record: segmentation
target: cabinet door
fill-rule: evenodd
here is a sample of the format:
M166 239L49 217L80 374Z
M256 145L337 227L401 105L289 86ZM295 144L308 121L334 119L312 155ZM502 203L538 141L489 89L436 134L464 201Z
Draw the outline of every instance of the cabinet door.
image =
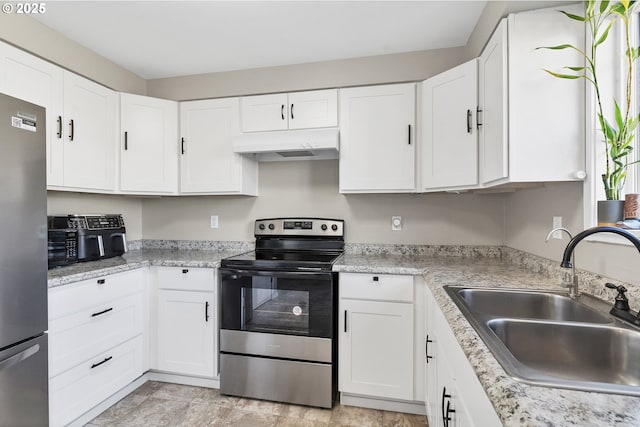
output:
M64 71L64 126L67 132L64 154L64 186L82 189L89 189L115 191L115 162L117 146L117 104L118 96L116 92L69 72Z
M485 47L479 59L479 100L480 146L480 177L483 184L489 183L509 176L508 104L507 45L507 20L503 19Z
M159 290L157 311L158 315L157 332L157 366L159 370L167 371L181 374L213 377L215 373L216 361L214 347L214 297L213 292L196 292Z
M415 143L414 139L415 123L415 84L394 85L345 89L340 91L340 127L341 131L340 154L340 191L344 193L409 192L415 191Z
M584 50L585 38L585 28L582 22L569 19L558 10L580 15L584 14L584 4L512 14L508 17L509 65L509 133L510 167L509 176L511 181L566 181L578 179L578 171L584 170L585 128L585 84L582 79L570 80L551 77L544 69L560 71L566 66L585 63L579 53L571 49L558 50L536 49L541 46L553 46L569 43Z
M334 127L338 125L337 110L337 89L290 93L288 95L289 129L321 128L322 127Z
M287 93L281 94L263 95L242 97L241 102L242 132L282 130L288 129L289 117Z
M422 96L421 155L422 190L475 186L478 182L478 150L477 131L474 120L478 103L477 96L478 89L477 68L477 60L475 59L422 82Z
M413 400L413 304L341 299L340 304L339 337L339 388L341 392L396 399Z
M177 192L178 152L178 106L177 102L141 96L121 93L121 102L120 190L142 193L150 192L170 194Z
M233 152L232 144L235 137L240 134L239 115L239 98L228 98L224 99L184 102L180 104L180 126L182 138L181 173L180 191L184 193L217 194L240 194L257 195L257 163Z
M425 300L425 329L426 333L425 342L425 361L426 365L425 374L425 403L428 420L428 425L434 427L438 426L439 414L440 409L438 407L439 402L438 391L438 350L437 352L438 340L434 316L435 302L429 290L427 288Z
M0 42L0 92L42 106L46 108L47 186L59 186L63 184L64 151L62 129L63 91L63 70L49 63L27 53L6 44Z

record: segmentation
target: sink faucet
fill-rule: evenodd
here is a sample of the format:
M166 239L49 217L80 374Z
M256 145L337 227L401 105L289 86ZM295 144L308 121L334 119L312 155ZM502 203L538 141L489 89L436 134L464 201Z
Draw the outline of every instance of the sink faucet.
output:
M577 298L580 294L578 287L578 279L575 270L575 255L573 252L571 255L571 271L564 274L562 285L564 287L569 288L569 296L572 298ZM570 240L572 240L573 236L571 232L567 229L562 227L558 227L551 230L546 237L545 242L548 242L551 237L556 231L560 231L564 232L568 235Z
M574 263L571 259L575 248L579 242L581 242L584 238L597 233L613 233L624 237L632 243L640 253L640 238L639 238L627 230L621 228L609 226L601 226L587 229L579 233L574 237L570 241L567 245L564 252L561 267L574 269Z

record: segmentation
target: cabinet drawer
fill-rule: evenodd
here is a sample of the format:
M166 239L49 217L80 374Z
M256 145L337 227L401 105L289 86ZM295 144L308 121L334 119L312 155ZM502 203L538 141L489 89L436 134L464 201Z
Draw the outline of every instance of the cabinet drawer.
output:
M83 310L73 314L50 321L49 326L49 376L52 377L78 364L143 332L144 325L143 312L143 293L138 293L120 299L107 302Z
M139 336L99 355L51 379L49 383L50 425L55 427L67 424L122 388L142 374L143 339Z
M340 287L340 298L350 298L370 300L400 301L407 302L413 302L414 297L413 292L413 276L405 275L373 274L353 273L340 273L339 279Z
M198 291L213 291L215 287L215 270L211 268L170 267L157 267L157 281L159 289L187 290Z
M48 315L50 321L92 307L132 294L142 292L144 285L144 269L129 271L100 277L49 289L48 298Z

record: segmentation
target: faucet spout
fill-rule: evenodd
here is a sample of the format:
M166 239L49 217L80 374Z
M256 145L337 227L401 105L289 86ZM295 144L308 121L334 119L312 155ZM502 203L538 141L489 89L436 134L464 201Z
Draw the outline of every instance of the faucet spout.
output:
M595 227L587 229L579 233L573 238L569 242L566 247L563 256L561 267L570 268L573 266L571 258L576 246L585 238L596 233L613 233L624 237L632 243L640 253L640 239L632 233L624 229L610 226L602 226L600 227Z

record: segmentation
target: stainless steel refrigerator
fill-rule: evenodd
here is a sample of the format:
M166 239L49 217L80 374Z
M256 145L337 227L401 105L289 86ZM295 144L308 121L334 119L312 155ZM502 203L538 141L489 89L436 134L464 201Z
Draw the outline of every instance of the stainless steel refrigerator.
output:
M48 405L47 270L46 185L45 138L46 127L44 108L0 93L0 427L48 426Z

